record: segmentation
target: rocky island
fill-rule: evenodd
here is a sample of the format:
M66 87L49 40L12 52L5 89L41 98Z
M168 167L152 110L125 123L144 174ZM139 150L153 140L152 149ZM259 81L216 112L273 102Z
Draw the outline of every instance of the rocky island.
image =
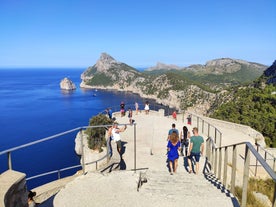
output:
M63 90L75 90L76 88L75 84L68 78L67 77L65 78L62 80L61 80L60 84L60 88Z

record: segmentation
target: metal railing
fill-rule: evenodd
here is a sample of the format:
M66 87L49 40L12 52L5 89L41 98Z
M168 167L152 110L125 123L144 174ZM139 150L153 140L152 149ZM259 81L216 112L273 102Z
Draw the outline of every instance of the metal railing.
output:
M273 170L274 171L276 171L276 157L271 153L266 150L268 149L263 148L260 144L256 143L257 149L257 151L270 166ZM257 172L258 168L256 167L255 172L255 177L257 174ZM256 159L256 165L257 167L258 166L258 162Z
M209 137L213 137L214 139L214 141L217 146L221 146L222 142L222 132L213 125L206 121L201 117L193 113L189 113L191 112L187 113L190 115L191 119L192 125L195 125L202 134L206 134L208 138Z
M79 127L51 136L44 138L22 145L2 151L0 152L0 156L7 154L7 168L12 171L12 153L20 149L21 149L41 143L47 141L54 139L56 139L64 135L66 135L76 131L79 131L81 138L81 152L82 156L81 157L82 161L81 164L72 166L39 174L34 176L28 177L25 179L28 181L34 179L43 177L48 175L57 174L57 178L60 179L61 177L61 172L62 172L82 167L82 173L83 175L86 171L85 170L85 166L88 165L95 164L96 168L97 171L98 169L98 163L106 158L108 163L110 156L109 158L110 145L106 144L107 149L107 153L104 156L97 160L90 162L85 163L85 156L83 148L84 148L82 131L85 129L91 128L95 128L104 127L104 128L112 126L113 125L98 125L94 126L87 126ZM134 170L136 170L136 155L134 155ZM136 143L136 130L134 130L134 136L135 142L133 143ZM123 125L130 125L128 124L118 124L118 126ZM134 129L136 129L136 124L134 124ZM109 141L108 139L107 142Z
M274 188L272 206L276 207L276 174L272 168L268 164L266 161L259 153L250 142L246 142L240 143L224 146L217 147L215 144L213 138L209 137L206 143L206 158L208 163L211 167L211 169L217 178L222 181L222 182L225 187L229 186L230 192L235 195L236 180L237 171L242 172L243 179L242 184L242 191L241 206L245 207L247 203L247 198L248 182L250 175L252 171L250 167L252 166L256 167L255 165L251 165L252 161L250 157L252 156L258 161L265 171L274 182ZM228 182L228 171L231 167L230 178L230 182ZM232 161L229 161L228 158L230 153L232 153ZM242 156L242 165L238 165L240 164L238 158ZM238 157L238 153L244 150L244 155L240 153Z
M249 142L238 143L226 146L222 146L222 132L203 118L193 113L187 112L191 118L192 125L197 127L201 133L206 135L208 137L206 143L206 161L210 169L214 175L218 180L221 180L224 187L229 189L232 194L235 195L235 187L241 185L242 187L242 191L241 206L245 207L247 203L247 199L248 183L249 177L257 177L259 168L263 168L261 174L268 174L270 178L274 181L274 188L272 206L276 207L276 179L275 166L276 158L264 148L257 144L256 143L256 148ZM242 172L243 179L242 183L237 183L237 172ZM251 153L254 158L250 159ZM232 155L232 159L229 160L230 155ZM241 157L241 160L237 159ZM229 168L231 168L231 173L229 169ZM184 119L184 113L183 116Z

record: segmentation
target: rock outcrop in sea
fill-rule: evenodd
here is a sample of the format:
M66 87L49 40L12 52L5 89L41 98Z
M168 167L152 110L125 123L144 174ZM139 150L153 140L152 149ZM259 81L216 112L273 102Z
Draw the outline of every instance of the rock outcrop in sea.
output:
M65 78L62 80L61 80L60 84L60 88L64 90L75 90L76 88L75 84L68 78L67 77Z

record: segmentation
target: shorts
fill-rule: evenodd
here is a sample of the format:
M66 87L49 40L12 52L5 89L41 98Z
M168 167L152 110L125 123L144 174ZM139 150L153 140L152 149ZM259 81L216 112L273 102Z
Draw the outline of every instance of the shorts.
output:
M120 148L120 150L122 145L121 140L118 140L117 142L116 140L117 148Z
M192 159L192 157L195 157L196 162L199 162L200 158L200 152L196 153L195 152L191 152L190 157L189 155L189 159Z

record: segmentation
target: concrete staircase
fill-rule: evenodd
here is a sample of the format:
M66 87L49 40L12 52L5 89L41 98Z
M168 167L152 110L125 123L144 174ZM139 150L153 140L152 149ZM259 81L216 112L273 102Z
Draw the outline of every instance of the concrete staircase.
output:
M149 115L140 114L134 117L137 124L137 132L136 149L134 149L134 142L133 137L134 131L134 126L129 126L126 131L121 134L124 145L124 150L123 159L120 159L116 150L115 143L112 143L113 149L113 155L111 161L108 166L96 172L91 171L84 175L79 176L67 184L54 196L49 199L40 207L49 207L53 206L60 207L82 206L83 207L98 206L103 207L108 206L157 207L177 206L200 207L213 207L220 206L227 207L233 206L238 207L239 205L235 197L229 193L213 175L205 164L205 156L200 159L200 168L201 172L198 176L193 173L189 174L187 170L187 162L185 157L179 157L179 164L177 173L170 175L168 168L166 152L167 136L168 129L171 127L171 123L175 122L180 130L184 123L180 122L176 122L169 118L154 113ZM117 117L118 123L128 123L127 117ZM136 151L137 158L134 160L134 151ZM140 179L148 182L139 183Z

